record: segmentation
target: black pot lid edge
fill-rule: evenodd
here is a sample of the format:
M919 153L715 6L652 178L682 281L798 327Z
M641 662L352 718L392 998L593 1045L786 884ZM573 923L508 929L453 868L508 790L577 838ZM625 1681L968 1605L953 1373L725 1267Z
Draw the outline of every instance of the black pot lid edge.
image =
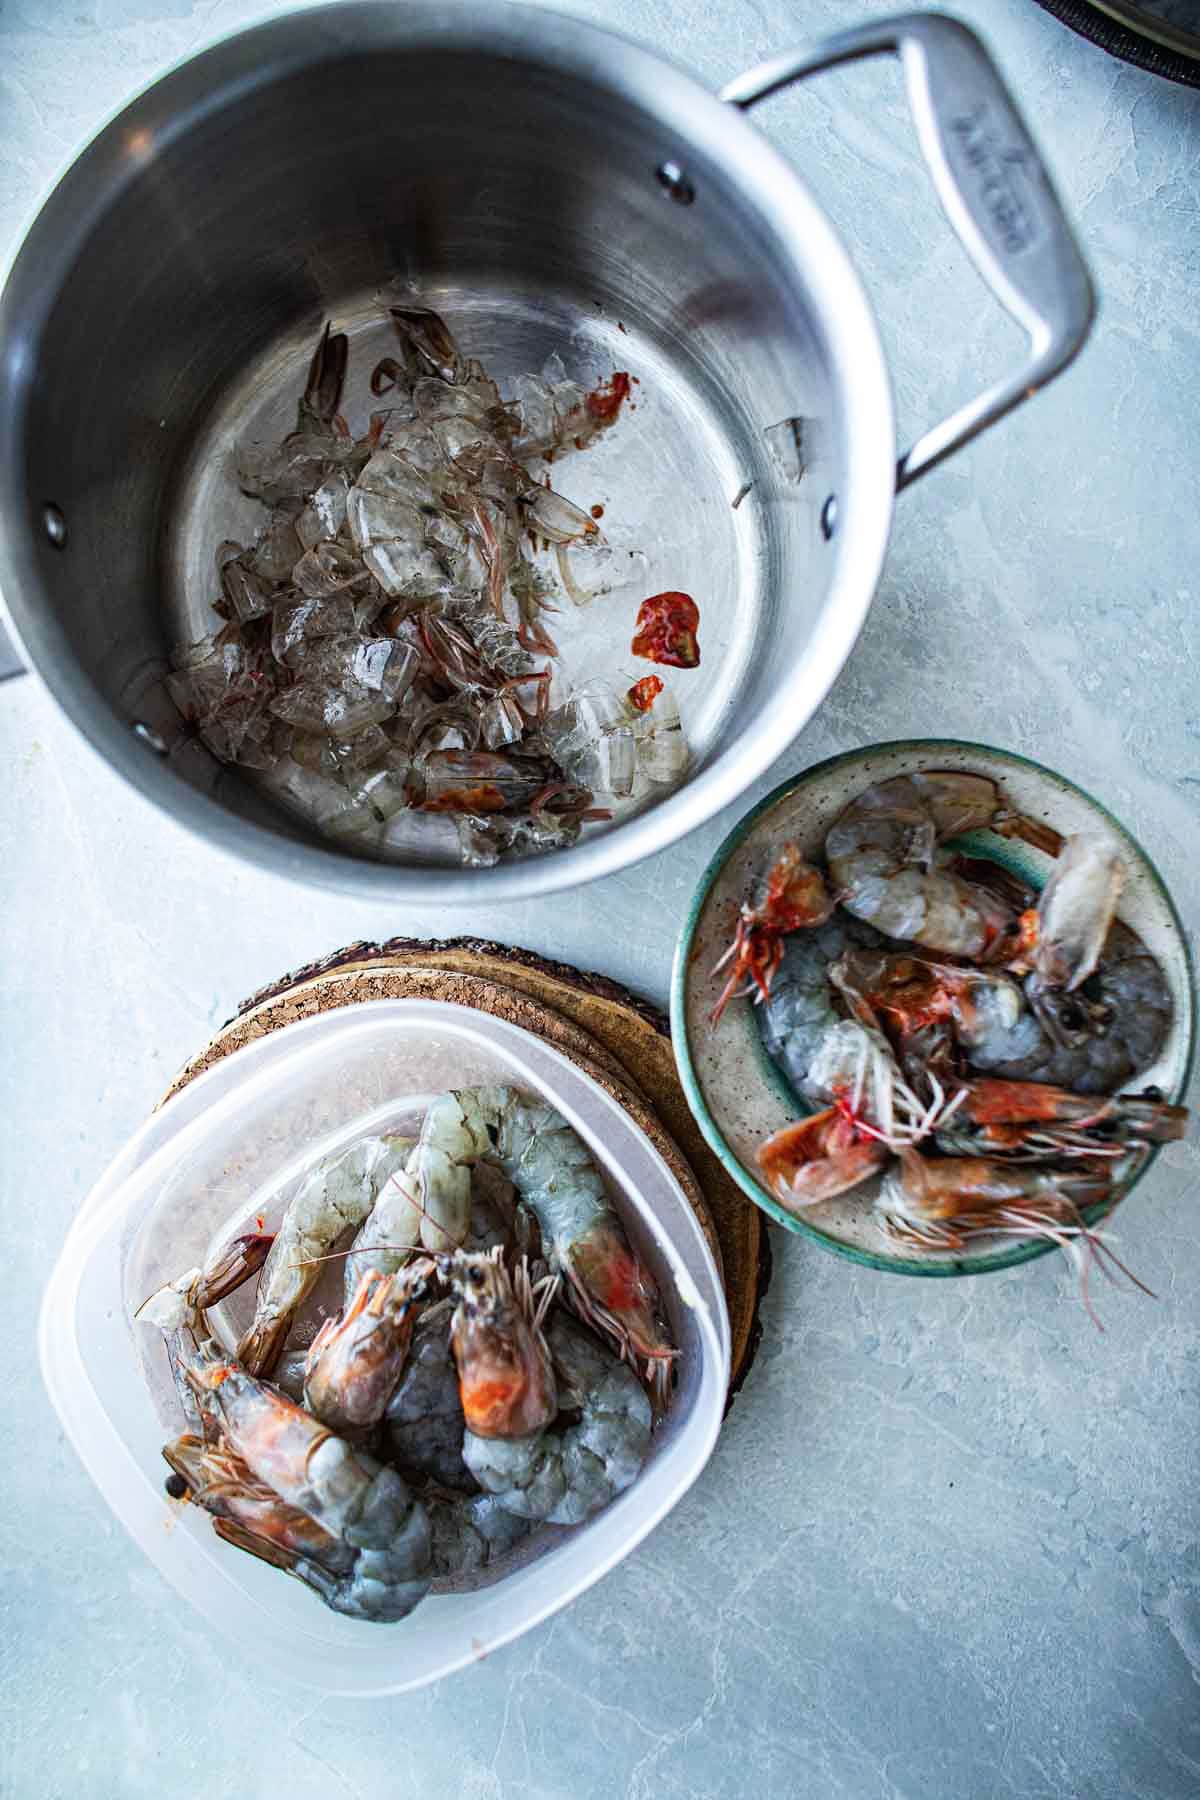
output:
M1118 21L1086 0L1035 0L1042 9L1116 58L1173 81L1190 86L1200 86L1200 36L1195 56L1189 56L1170 48Z

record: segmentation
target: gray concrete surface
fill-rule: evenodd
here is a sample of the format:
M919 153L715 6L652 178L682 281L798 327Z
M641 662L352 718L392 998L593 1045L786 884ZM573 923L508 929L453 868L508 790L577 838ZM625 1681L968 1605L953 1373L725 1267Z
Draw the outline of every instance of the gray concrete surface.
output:
M641 1550L567 1613L463 1675L410 1699L336 1704L264 1677L251 1644L231 1646L186 1612L109 1514L57 1430L36 1374L33 1328L41 1286L80 1198L181 1062L259 983L353 938L445 930L446 918L312 895L214 858L118 784L65 729L32 681L0 690L0 960L4 998L0 1102L5 1275L0 1790L6 1796L459 1797L463 1800L728 1800L746 1793L834 1800L1181 1800L1200 1791L1200 1560L1197 1555L1197 1154L1175 1146L1121 1217L1122 1249L1159 1300L1102 1292L1104 1337L1087 1323L1058 1259L976 1282L912 1283L850 1267L802 1241L780 1238L761 1355L703 1480ZM759 791L821 755L916 730L975 736L1049 760L1106 800L1155 855L1186 917L1196 918L1200 700L1197 688L1200 148L1196 97L1111 62L1024 0L956 0L987 34L1037 130L1084 237L1104 301L1095 341L1063 382L902 499L882 588L861 643L824 709ZM905 435L975 388L1015 347L925 193L894 70L862 67L765 108L762 126L801 167L847 237L878 305ZM164 64L264 10L234 0L0 0L0 240L9 240L73 145ZM676 920L732 812L682 846L588 892L463 917L460 925L601 968L663 999ZM846 0L615 0L583 9L684 57L713 85L790 41L887 6Z

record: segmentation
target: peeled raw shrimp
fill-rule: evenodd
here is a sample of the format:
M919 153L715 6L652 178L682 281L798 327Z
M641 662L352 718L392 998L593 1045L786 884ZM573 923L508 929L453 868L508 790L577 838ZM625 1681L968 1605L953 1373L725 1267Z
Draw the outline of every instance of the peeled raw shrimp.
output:
M646 1394L633 1373L581 1327L559 1312L551 1317L546 1331L564 1403L581 1413L578 1423L552 1426L523 1438L482 1438L468 1432L464 1441L464 1461L479 1482L506 1510L524 1518L571 1525L584 1520L630 1485L639 1474L650 1443L651 1409Z
M332 1609L352 1617L382 1621L402 1619L426 1595L430 1584L430 1532L424 1509L397 1473L352 1447L302 1409L222 1355L212 1340L196 1349L186 1362L187 1375L201 1394L211 1397L229 1448L244 1462L253 1476L356 1552L352 1569L334 1573L321 1562L247 1533L238 1545L287 1570L315 1589Z
M788 937L767 996L756 1015L766 1050L799 1093L805 1093L809 1065L826 1030L838 1022L830 981L831 971L840 955L857 945L879 943L878 935L854 919L836 917Z
M948 839L981 828L1021 837L1054 855L1063 841L1051 828L1013 812L996 783L986 777L955 771L929 771L894 777L864 790L849 803L826 835L825 850L832 885L845 909L889 936L918 943L931 950L976 959L996 954L1015 938L1018 922L1010 909L995 892L972 885L938 861L938 847Z
M559 1410L553 1370L536 1313L525 1267L521 1263L515 1285L504 1264L502 1248L479 1254L459 1253L443 1262L443 1274L449 1281L457 1299L449 1336L459 1375L459 1390L466 1428L480 1438L524 1436L549 1424Z
M341 1431L372 1425L380 1421L399 1381L409 1349L417 1305L425 1290L434 1265L424 1259L388 1276L369 1271L362 1275L354 1300L341 1317L326 1319L311 1345L307 1359L304 1389L304 1406L325 1424Z
M397 1218L389 1195L386 1229L399 1243L414 1242L416 1230L429 1249L454 1248L463 1241L470 1213L470 1167L483 1160L498 1166L513 1183L523 1204L536 1216L549 1269L565 1279L580 1315L610 1336L623 1356L642 1360L663 1397L674 1352L659 1317L659 1296L653 1278L632 1250L621 1222L609 1203L603 1179L586 1145L555 1109L509 1086L457 1090L436 1100L425 1117L419 1142L406 1168L402 1192L409 1213Z
M307 1177L287 1207L259 1283L254 1320L238 1346L238 1359L250 1374L269 1374L282 1352L296 1312L321 1275L321 1261L345 1229L360 1225L371 1211L383 1182L402 1163L412 1140L395 1137L365 1138L320 1165Z

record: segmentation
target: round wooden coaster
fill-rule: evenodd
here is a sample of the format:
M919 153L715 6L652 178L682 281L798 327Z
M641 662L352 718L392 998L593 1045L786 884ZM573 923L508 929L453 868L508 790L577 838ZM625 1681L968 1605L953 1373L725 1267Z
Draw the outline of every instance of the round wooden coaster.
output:
M758 1306L770 1277L770 1252L762 1217L725 1173L696 1129L677 1079L666 1019L659 1011L607 979L544 961L529 952L473 938L441 943L394 940L382 945L356 944L259 991L174 1080L166 1098L221 1058L268 1032L315 1013L371 999L410 997L435 998L468 1005L514 1022L553 1043L616 1097L657 1145L695 1207L723 1270L732 1337L731 1398L748 1372L759 1338Z

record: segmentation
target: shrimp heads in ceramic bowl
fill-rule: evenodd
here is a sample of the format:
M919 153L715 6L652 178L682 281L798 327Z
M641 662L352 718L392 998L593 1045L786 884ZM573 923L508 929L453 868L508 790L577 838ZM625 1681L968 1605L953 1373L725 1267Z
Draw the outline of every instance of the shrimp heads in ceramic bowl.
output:
M823 762L774 791L731 832L705 872L678 945L672 990L672 1029L685 1092L707 1140L745 1191L777 1222L863 1264L914 1275L958 1275L1001 1269L1059 1247L1079 1266L1085 1302L1090 1268L1126 1276L1103 1222L1147 1171L1161 1145L1185 1133L1184 1093L1193 1053L1195 998L1188 943L1166 887L1139 844L1102 806L1063 777L1016 755L960 741L912 740L871 747Z

